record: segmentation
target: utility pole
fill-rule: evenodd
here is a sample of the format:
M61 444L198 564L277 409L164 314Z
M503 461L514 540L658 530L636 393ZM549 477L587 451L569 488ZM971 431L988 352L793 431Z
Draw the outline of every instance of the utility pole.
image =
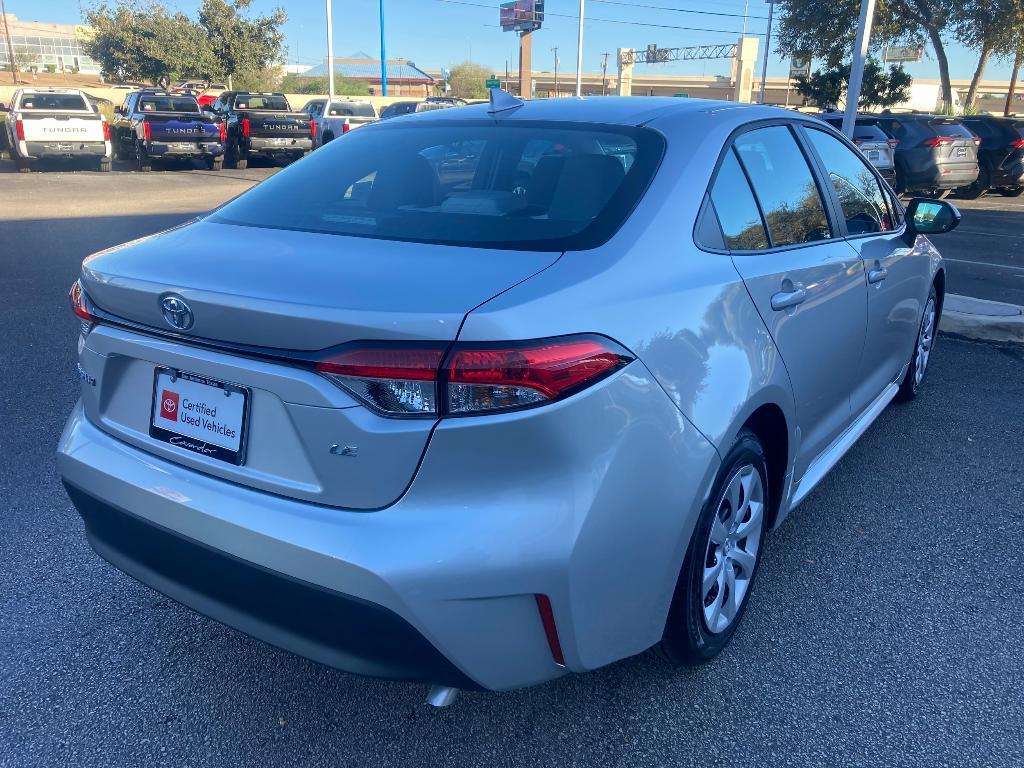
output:
M766 79L767 69L771 46L771 37L774 5L777 0L767 0L769 7L769 11L767 24L766 41L765 51L761 78L759 103L765 104Z
M520 34L519 67L519 96L523 99L527 99L532 98L533 93L532 74L532 32L523 30Z
M842 127L842 133L852 140L859 103L859 97L862 83L864 66L868 51L875 7L875 0L861 0L861 11L851 67L846 99L846 104Z
M577 55L576 73L575 94L579 98L582 94L582 72L583 50L584 16L584 0L579 0L578 36Z
M329 114L330 106L333 102L335 98L334 73L333 40L332 9L332 5L331 0L326 0L326 23L327 45L328 92L328 102L323 114Z
M12 73L12 78L15 85L18 83L17 74L17 66L11 40L4 0L0 0L0 11L2 11L2 17L7 50Z
M1008 116L1013 113L1013 101L1015 93L1019 70L1024 62L1024 46L1017 48L1014 60L1009 87L1004 107L1004 116Z
M557 98L559 94L558 69L558 65L559 61L558 56L558 46L551 48L554 54L554 85L555 97Z
M387 62L385 44L384 4L384 0L379 0L380 37L381 59L381 68L382 96L387 96Z
M602 95L607 95L607 66L608 58L610 54L607 51L602 54L603 59L602 68Z

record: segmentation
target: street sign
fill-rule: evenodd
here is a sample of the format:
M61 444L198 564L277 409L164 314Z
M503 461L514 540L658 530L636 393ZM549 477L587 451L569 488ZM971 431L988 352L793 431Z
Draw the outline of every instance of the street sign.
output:
M883 51L883 62L921 62L923 55L923 46L886 46Z
M811 58L805 58L795 57L791 60L790 65L789 78L794 79L799 76L809 76L811 68Z
M686 98L690 97L688 93L676 93L672 95L675 97Z
M492 77L485 80L485 86L489 89L496 89L502 87L499 79L495 77Z

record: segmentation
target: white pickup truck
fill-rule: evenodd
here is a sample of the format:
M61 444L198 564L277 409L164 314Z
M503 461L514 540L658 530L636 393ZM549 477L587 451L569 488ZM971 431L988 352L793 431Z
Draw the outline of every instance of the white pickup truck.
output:
M23 88L15 91L8 107L6 123L7 145L18 170L23 173L31 170L32 161L44 158L75 159L87 158L96 162L100 171L110 171L112 154L109 125L103 115L93 108L81 90L75 89L35 89Z
M325 110L327 98L312 99L303 106L301 111L309 114L315 129L313 140L313 148L315 149L360 126L379 120L379 113L371 102L342 98L332 101L329 109Z

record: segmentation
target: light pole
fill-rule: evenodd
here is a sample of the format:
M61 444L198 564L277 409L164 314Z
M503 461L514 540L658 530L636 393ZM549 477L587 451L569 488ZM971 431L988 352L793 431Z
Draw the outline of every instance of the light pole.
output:
M577 97L581 97L583 48L584 18L584 0L579 0L578 37L576 74L575 93Z
M328 103L323 114L329 114L330 105L333 103L335 97L334 74L333 39L332 12L332 4L331 0L326 0L326 23L327 45L328 90Z
M759 103L765 104L766 77L768 62L770 52L772 25L774 4L777 0L767 0L769 7L767 26L765 49L760 88L760 94Z
M842 133L852 140L858 107L865 60L868 52L875 5L875 0L862 0L860 17L847 91L845 112L842 124Z
M0 11L2 11L2 18L4 29L4 33L11 69L13 81L16 86L18 82L17 75L18 70L12 45L7 18L5 3L0 0Z
M387 62L385 44L384 6L384 0L379 0L380 36L381 60L382 95L387 97Z
M558 47L550 48L554 54L554 87L555 97L557 98L559 94L558 79Z

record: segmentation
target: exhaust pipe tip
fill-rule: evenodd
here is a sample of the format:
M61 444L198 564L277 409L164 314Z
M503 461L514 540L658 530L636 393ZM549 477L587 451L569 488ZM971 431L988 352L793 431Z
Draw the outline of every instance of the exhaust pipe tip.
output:
M436 685L432 685L428 692L426 701L431 706L437 708L442 708L451 705L456 699L459 692L458 688Z

